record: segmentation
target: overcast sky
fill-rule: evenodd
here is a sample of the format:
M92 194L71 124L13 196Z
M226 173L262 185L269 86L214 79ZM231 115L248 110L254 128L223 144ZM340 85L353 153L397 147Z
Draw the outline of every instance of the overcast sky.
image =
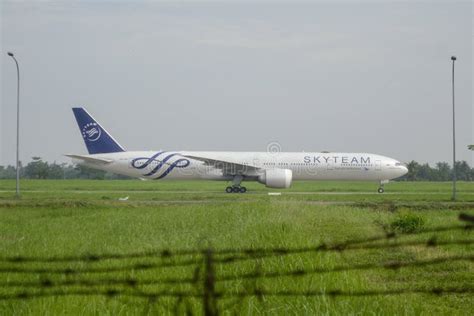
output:
M451 161L451 55L456 54L457 150L459 159L474 164L473 154L466 148L473 140L472 72L473 11L471 2L362 2L358 1L318 2L199 2L195 1L141 2L6 1L1 0L1 55L0 164L13 164L15 159L16 69L6 51L13 51L19 60L21 69L21 159L28 162L32 156L40 156L50 161L67 161L63 153L87 153L70 107L84 105L107 130L128 150L208 150L265 151L268 143L278 141L284 151L334 151L379 153L405 161L415 160L423 162Z

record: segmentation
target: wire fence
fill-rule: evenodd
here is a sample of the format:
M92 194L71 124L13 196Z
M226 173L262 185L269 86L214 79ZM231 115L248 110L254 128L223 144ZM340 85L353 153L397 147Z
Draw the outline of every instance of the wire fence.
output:
M246 298L253 297L263 300L268 297L356 297L413 294L443 295L450 294L474 294L474 284L455 285L449 284L439 287L414 287L410 284L392 289L381 288L358 290L336 289L282 289L277 286L268 286L268 282L292 278L355 271L391 270L396 271L406 268L420 268L457 262L474 262L472 231L474 227L474 215L459 214L459 224L425 229L416 233L404 234L388 231L380 235L331 244L323 243L309 247L292 248L278 247L274 248L170 250L166 249L123 254L91 254L75 256L47 257L5 256L0 258L0 301L34 299L48 297L79 296L98 296L117 299L130 298L140 298L145 300L144 313L148 314L155 305L162 304L173 313L195 314L198 303L204 315L215 315L243 303ZM286 257L336 252L342 254L364 250L386 250L407 247L438 247L451 245L466 246L467 251L460 255L445 255L427 259L397 260L363 263L347 262L343 264L328 266L311 264L311 267L299 268L271 265L272 269L263 269L262 265L269 260L280 260ZM442 238L441 233L466 231L466 234L455 234L464 238ZM186 269L187 273L169 273L169 269ZM225 269L230 266L241 268ZM416 234L416 239L408 237ZM171 277L175 274L184 276Z

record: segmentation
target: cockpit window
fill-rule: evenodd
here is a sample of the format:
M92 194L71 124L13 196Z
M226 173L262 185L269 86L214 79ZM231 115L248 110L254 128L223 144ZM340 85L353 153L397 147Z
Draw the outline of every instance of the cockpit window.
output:
M403 164L399 162L397 162L396 161L395 166L403 166Z

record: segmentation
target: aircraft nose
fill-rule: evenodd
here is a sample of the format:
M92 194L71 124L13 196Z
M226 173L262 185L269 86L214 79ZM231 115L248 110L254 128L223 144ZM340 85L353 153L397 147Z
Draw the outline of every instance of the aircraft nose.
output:
M405 166L401 166L401 176L402 176L408 173L408 168Z

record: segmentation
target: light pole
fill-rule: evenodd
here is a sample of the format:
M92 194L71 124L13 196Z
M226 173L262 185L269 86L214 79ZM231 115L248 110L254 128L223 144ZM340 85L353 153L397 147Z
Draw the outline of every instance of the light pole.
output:
M18 62L15 57L13 53L9 52L8 51L8 56L12 57L16 64L17 72L17 125L16 146L16 197L19 198L20 196L20 186L19 181L20 181L19 150L19 127L20 121L19 117L20 111L20 74Z
M454 77L455 71L455 66L456 56L451 56L452 64L452 110L453 114L452 119L453 127L452 125L453 131L453 187L452 200L455 201L456 199L456 177L457 179L456 170L456 152L455 147L456 149L455 134L455 79L454 81L455 75Z

